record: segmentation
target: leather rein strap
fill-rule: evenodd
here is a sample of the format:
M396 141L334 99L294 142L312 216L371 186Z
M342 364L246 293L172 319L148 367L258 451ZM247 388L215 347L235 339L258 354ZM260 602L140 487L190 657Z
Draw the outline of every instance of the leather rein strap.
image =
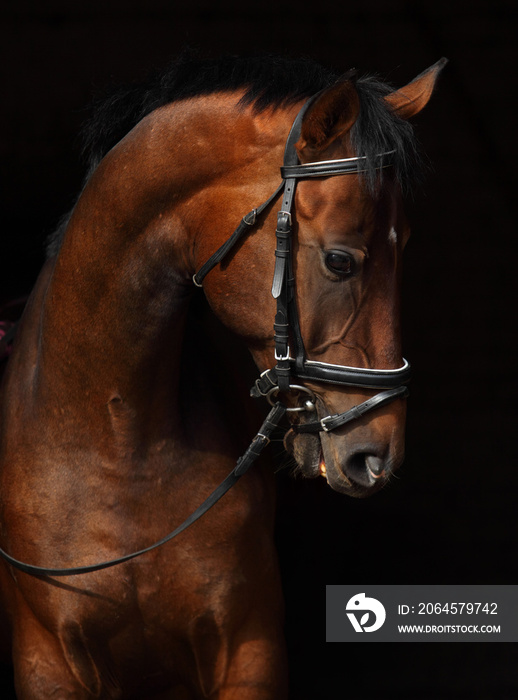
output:
M276 366L264 372L251 389L251 397L267 397L272 407L256 436L233 470L198 508L172 532L153 544L135 552L110 560L90 565L65 568L51 568L32 565L18 560L0 548L0 554L9 564L30 575L41 577L59 577L84 574L108 568L131 560L155 549L177 536L200 518L231 489L253 464L269 441L271 435L287 411L315 410L313 392L304 386L291 384L293 377L308 381L366 388L380 388L385 390L345 412L293 426L299 433L319 433L336 429L395 399L407 397L408 392L405 383L410 379L410 368L406 360L401 368L393 370L363 369L307 360L301 333L295 297L292 252L292 210L297 181L302 178L323 177L364 172L367 159L359 157L303 164L299 164L295 144L299 138L304 115L319 93L305 103L295 119L286 143L283 165L281 169L282 182L268 200L247 214L230 237L207 261L193 277L194 285L201 287L205 276L222 261L257 221L257 217L283 192L282 205L277 217L275 264L271 295L277 300L274 333ZM279 392L288 392L293 390L305 392L311 397L304 408L290 408L272 400ZM390 166L393 152L377 155L377 169ZM295 358L290 355L290 339L293 345Z
M115 566L129 561L143 554L150 552L171 540L185 530L200 518L227 493L250 468L270 441L270 437L285 414L286 407L277 402L270 411L252 442L231 472L196 510L174 530L166 536L149 546L132 553L110 560L90 565L65 568L53 568L31 565L16 559L0 548L0 556L15 568L33 576L42 577L50 576L57 577L85 574Z

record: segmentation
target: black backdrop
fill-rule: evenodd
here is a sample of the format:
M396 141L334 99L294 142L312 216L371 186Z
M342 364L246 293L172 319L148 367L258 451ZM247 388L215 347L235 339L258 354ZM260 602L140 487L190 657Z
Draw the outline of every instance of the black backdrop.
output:
M371 500L355 501L331 492L323 482L290 482L280 476L284 504L279 519L279 538L287 601L287 625L294 700L329 698L481 698L494 700L518 697L518 649L512 644L325 645L324 638L325 583L517 583L515 494L518 483L515 442L515 382L511 364L516 355L514 223L516 219L515 170L518 155L514 121L516 81L516 4L510 0L460 2L440 0L324 0L300 5L271 0L249 5L235 0L91 0L87 2L20 0L14 5L3 1L0 16L1 95L0 126L0 302L28 292L42 262L44 240L71 203L83 177L76 136L93 93L113 84L142 77L153 67L162 65L188 43L214 53L264 51L308 55L341 72L353 66L401 86L443 55L451 59L433 101L416 120L419 136L433 165L423 188L407 206L414 233L406 253L404 320L405 350L415 369L409 408L406 462L393 484Z

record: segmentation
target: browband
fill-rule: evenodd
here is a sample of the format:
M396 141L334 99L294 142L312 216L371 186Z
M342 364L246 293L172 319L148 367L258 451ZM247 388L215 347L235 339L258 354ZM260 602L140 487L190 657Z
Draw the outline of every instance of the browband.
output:
M332 176L345 174L367 172L367 158L363 156L350 158L325 161L320 161L303 164L281 166L281 175L283 179L295 178L300 179L304 178ZM375 169L380 169L390 167L393 163L393 158L395 151L390 151L376 155Z

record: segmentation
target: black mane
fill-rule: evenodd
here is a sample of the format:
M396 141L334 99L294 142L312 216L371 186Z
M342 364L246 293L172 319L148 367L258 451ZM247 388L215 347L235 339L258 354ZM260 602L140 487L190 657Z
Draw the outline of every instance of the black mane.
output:
M256 111L262 111L269 107L282 107L295 103L334 83L337 76L309 59L293 60L270 55L244 58L232 56L227 56L217 59L200 59L191 51L187 51L161 71L150 75L144 82L120 87L111 94L94 104L94 113L83 129L83 146L90 167L94 165L145 116L157 108L179 100L222 92L230 92L246 89L243 104L253 104Z
M333 84L340 77L309 59L292 59L271 55L241 58L232 56L215 59L200 59L191 51L186 51L163 71L154 73L141 83L120 87L107 96L93 104L93 115L86 123L82 132L83 151L90 175L110 149L128 133L138 122L155 109L178 100L221 92L245 90L241 104L252 105L255 111L260 112L270 107L279 108L298 102ZM401 184L406 187L416 174L419 159L411 125L392 114L381 99L394 88L368 75L355 81L361 105L360 115L351 133L354 148L358 156L367 156L366 181L372 189L380 174L375 168L375 155L387 151L395 151L394 164L396 176ZM66 215L50 239L48 249L49 255L56 254L70 215Z

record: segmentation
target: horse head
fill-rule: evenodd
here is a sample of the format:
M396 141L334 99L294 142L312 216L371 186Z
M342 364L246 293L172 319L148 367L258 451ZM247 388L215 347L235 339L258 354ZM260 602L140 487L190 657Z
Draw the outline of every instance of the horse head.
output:
M367 496L384 485L403 460L406 406L403 386L389 393L387 400L376 401L379 389L407 379L407 363L402 357L400 333L401 257L410 232L404 213L401 182L405 175L405 162L415 157L408 120L426 106L445 61L440 61L402 89L374 95L350 75L313 97L299 115L294 144L297 159L282 170L285 181L280 217L290 218L291 250L286 253L277 221L277 251L274 257L272 214L268 215L233 258L240 281L227 287L224 303L211 296L211 290L222 289L221 283L208 287L209 298L215 309L225 307L223 314L246 341L261 372L269 374L277 384L271 392L294 409L284 445L296 460L298 470L307 477L325 476L332 489L356 496ZM267 289L273 276L273 297L282 297L281 286L285 283L285 308L277 302L276 311ZM370 408L369 399L374 399L373 409L363 415L361 410L349 421L356 406ZM329 431L330 417L346 416ZM349 381L351 371L360 370L358 381ZM283 366L292 377L282 383ZM290 255L291 264L278 261ZM275 316L275 333L272 338L272 320ZM377 387L375 374L383 378Z

